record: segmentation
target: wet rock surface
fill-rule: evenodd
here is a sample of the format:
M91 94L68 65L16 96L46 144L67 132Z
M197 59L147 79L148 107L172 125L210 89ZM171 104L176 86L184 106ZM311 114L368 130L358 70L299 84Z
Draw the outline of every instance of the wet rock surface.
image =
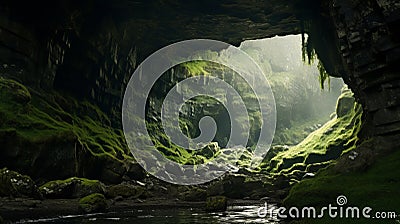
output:
M87 196L80 199L79 202L79 210L80 210L85 213L105 212L108 206L107 203L107 201L104 195L97 193L93 194L91 194Z
M39 188L44 197L49 198L55 199L72 198L79 198L84 197L91 194L98 193L104 194L106 190L105 185L101 182L97 180L90 180L83 178L79 178L74 177L64 180L59 180L51 181L43 185Z
M120 184L111 186L107 188L106 196L110 198L115 198L119 196L125 198L135 199L141 197L142 195L143 197L146 190L143 186L140 186L127 183L122 183Z
M21 197L26 196L24 197L29 197L37 199L42 199L42 195L35 183L29 176L23 175L11 170L4 168L0 170L0 196Z

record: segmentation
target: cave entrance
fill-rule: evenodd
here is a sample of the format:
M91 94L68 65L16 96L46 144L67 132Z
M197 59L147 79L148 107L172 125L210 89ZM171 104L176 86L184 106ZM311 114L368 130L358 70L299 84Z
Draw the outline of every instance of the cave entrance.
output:
M296 145L304 139L312 132L319 128L334 116L336 103L344 84L342 79L330 78L325 84L325 88L321 88L320 72L317 59L309 65L302 58L302 35L290 35L288 36L256 40L250 40L242 42L239 48L250 56L260 67L270 84L275 100L277 115L277 122L273 145ZM174 142L164 130L171 127L163 127L161 116L161 112L166 95L173 91L177 92L178 99L182 88L180 84L183 80L196 76L203 77L198 81L206 83L210 81L210 76L215 76L229 83L240 95L246 106L250 123L250 135L246 146L249 152L257 145L262 125L262 119L256 95L251 89L248 84L241 76L231 69L220 64L202 60L196 60L178 65L165 72L154 85L147 103L147 124L154 143L163 154L173 160L185 163L198 163L188 159L192 154L174 144ZM217 130L212 141L217 143L217 148L229 148L227 144L233 125L240 126L243 122L242 117L237 116L236 120L232 119L224 106L216 100L206 96L199 96L188 100L180 107L179 122L179 127L172 127L174 134L179 131L191 139L196 138L201 134L199 124L204 116L209 116L216 122ZM201 58L224 57L230 57L229 48L218 52L200 52ZM224 101L234 109L239 100L229 96L223 88L220 92ZM203 158L210 159L216 155L215 145L211 145L211 149L204 151ZM188 158L182 158L185 154Z
M303 54L303 46L302 35L289 35L287 36L278 36L271 38L252 40L248 40L241 43L240 48L252 57L261 68L269 81L275 98L277 113L277 124L273 144L296 145L305 138L309 134L320 127L330 119L334 114L336 103L344 84L343 79L331 77L326 80L321 80L320 72L318 66L319 63L318 58L307 65L308 61Z

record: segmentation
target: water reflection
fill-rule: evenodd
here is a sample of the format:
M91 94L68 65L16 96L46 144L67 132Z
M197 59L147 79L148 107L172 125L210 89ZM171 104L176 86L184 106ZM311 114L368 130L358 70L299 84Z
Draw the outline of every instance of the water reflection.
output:
M137 210L114 213L96 214L72 216L65 216L51 219L29 220L21 221L17 223L101 223L125 223L168 224L179 224L196 223L200 224L227 223L278 223L280 221L268 215L264 218L260 218L257 216L257 212L261 205L232 206L229 206L227 212L208 213L201 209L197 208L170 208L151 210Z

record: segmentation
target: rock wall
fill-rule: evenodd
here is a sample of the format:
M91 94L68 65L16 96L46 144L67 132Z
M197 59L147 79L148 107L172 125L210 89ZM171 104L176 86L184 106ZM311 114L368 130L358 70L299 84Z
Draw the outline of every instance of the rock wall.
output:
M400 130L400 75L398 65L400 58L400 35L398 28L400 24L400 4L394 0L374 0L362 1L354 0L350 1L340 0L334 0L330 9L331 17L334 23L338 39L338 43L343 62L347 71L343 78L355 94L356 98L363 104L365 122L362 135L364 137L391 135L397 134Z

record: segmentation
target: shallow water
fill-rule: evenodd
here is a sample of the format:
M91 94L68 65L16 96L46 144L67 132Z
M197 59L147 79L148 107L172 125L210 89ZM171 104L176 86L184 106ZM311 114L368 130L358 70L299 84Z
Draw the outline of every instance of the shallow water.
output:
M218 223L272 223L276 224L280 221L269 216L269 215L265 218L259 218L257 214L258 209L260 208L259 205L247 205L245 206L229 206L226 212L208 213L201 209L197 208L192 209L188 208L169 208L153 210L138 210L115 213L92 214L86 215L66 216L48 219L28 220L23 220L17 223L101 223L127 223L170 224L176 224L197 223L201 224Z

